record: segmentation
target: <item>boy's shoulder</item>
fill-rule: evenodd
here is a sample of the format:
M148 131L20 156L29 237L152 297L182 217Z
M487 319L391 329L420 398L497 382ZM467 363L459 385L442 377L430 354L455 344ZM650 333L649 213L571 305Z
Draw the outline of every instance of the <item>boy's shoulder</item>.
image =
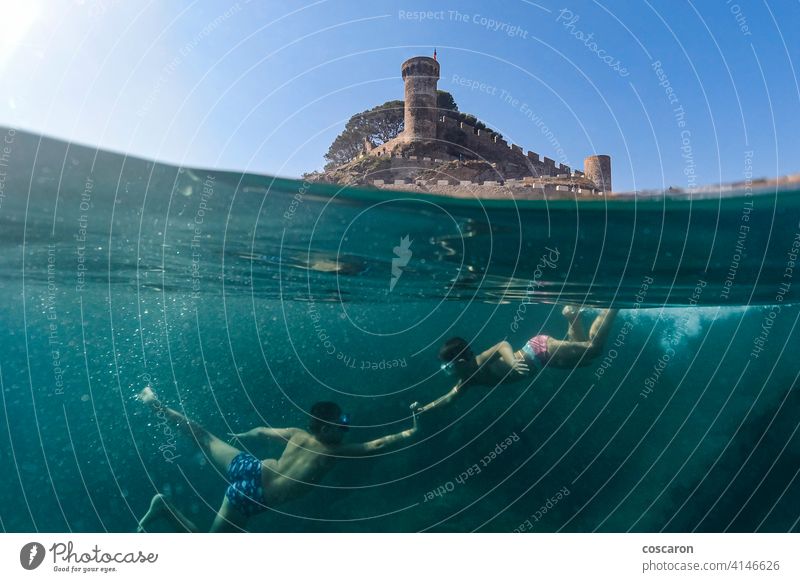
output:
M297 440L314 439L313 435L304 429L298 428L291 428L292 434L292 440Z
M326 447L323 443L318 440L313 434L303 429L298 428L289 441L296 446L313 451Z

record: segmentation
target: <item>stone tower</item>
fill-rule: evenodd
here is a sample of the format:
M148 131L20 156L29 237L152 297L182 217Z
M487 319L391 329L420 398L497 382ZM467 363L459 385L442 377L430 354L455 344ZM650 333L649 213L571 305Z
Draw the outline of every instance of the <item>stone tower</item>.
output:
M405 85L404 100L404 126L403 137L404 141L435 139L437 134L437 83L440 76L440 65L435 59L427 57L413 57L402 64L402 76Z
M607 155L593 155L585 158L584 163L584 171L585 177L593 181L597 188L607 193L612 193L611 164L611 158Z

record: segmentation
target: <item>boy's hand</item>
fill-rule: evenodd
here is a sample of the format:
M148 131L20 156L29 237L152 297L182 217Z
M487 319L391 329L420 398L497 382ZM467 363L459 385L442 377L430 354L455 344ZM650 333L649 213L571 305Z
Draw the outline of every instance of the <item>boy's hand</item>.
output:
M246 433L227 433L229 438L229 442L238 441L242 438L246 436Z
M418 428L418 418L419 412L421 408L419 402L415 401L408 407L411 411L412 417L412 428L407 430L408 435L410 436L417 432Z
M137 397L142 403L146 405L150 405L156 402L157 398L151 387L148 385L142 390L141 390Z
M512 370L521 375L526 375L529 371L529 367L524 360L519 360L515 359L511 366Z
M241 433L228 433L229 438L229 442L236 440L236 441L240 441L243 439L256 436L258 432L257 427L248 431Z

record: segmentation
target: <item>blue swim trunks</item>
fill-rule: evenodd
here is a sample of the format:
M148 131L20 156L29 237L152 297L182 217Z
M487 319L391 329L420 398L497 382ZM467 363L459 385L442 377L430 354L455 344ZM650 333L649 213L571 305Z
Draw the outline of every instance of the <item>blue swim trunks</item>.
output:
M248 453L240 452L231 462L228 468L228 479L230 484L226 490L226 497L234 508L246 517L250 517L266 510L263 494L261 461Z

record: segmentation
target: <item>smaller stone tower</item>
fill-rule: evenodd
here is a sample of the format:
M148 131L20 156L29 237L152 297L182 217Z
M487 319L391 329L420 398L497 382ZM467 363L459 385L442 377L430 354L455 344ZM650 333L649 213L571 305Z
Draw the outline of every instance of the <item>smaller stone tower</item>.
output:
M607 155L593 155L585 158L584 163L584 171L585 177L593 181L597 188L607 193L612 193L611 162L611 158Z
M435 59L427 57L413 57L402 64L402 76L405 85L404 100L404 126L403 137L404 141L435 139L437 135L437 83L440 76L440 65Z

